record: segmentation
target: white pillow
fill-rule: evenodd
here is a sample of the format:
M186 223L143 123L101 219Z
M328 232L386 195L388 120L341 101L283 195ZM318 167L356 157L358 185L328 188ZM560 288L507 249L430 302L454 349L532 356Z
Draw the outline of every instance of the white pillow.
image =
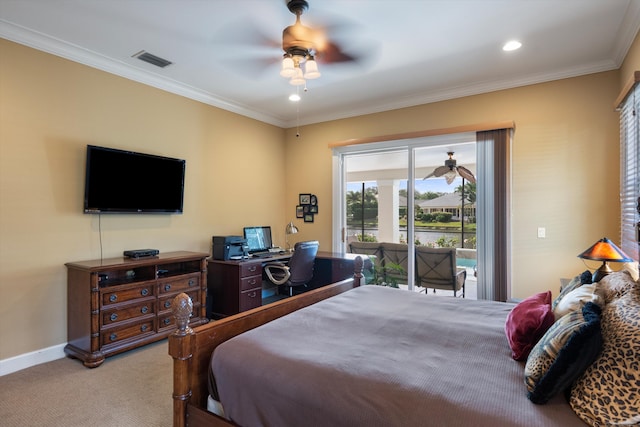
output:
M556 321L566 314L581 308L584 303L591 301L601 306L601 301L600 296L594 293L597 283L586 284L579 287L566 294L558 303L554 309L554 311Z
M631 275L634 281L638 281L639 279L639 263L637 262L629 262L623 264L623 269L629 272Z

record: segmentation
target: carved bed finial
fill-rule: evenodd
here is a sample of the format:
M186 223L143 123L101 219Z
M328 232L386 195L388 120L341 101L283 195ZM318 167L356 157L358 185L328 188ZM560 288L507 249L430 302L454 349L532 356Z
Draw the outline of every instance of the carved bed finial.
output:
M189 326L189 322L193 308L193 304L191 298L185 293L179 293L174 299L172 305L172 313L176 320L176 324L178 328L175 334L178 335L186 335L192 332L192 330Z
M363 285L363 265L364 263L362 257L358 256L357 256L354 261L354 280L357 282L357 286Z

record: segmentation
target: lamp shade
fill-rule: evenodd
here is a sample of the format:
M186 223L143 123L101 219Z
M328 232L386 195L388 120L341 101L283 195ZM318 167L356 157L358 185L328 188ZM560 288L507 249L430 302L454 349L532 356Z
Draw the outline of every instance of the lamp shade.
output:
M304 78L307 79L315 79L319 77L321 75L318 69L317 63L316 62L312 56L310 59L306 61L305 65L305 69Z
M291 76L290 84L296 86L304 85L305 83L306 82L304 78L302 69L298 66L299 67L294 68L294 73L292 77Z
M295 74L294 63L293 59L289 57L284 57L281 68L280 75L283 77L289 78L293 76Z
M580 258L598 261L619 262L629 262L634 261L628 256L610 240L605 237L597 241L597 242L578 256Z
M286 225L285 230L285 239L289 253L293 251L289 242L288 238L290 234L294 234L298 233L298 229L294 224L292 220L291 222Z
M598 282L607 275L614 271L608 265L609 262L629 262L634 261L629 257L619 248L612 242L608 238L604 237L597 242L578 256L579 258L603 262L599 269L594 272L592 278L592 282Z
M285 229L285 233L288 234L294 234L298 233L298 229L294 224L292 221L289 223L288 223Z

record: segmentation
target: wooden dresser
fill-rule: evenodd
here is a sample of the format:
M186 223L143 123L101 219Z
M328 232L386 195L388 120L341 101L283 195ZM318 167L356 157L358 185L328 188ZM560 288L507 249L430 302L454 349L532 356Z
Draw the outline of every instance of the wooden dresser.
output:
M157 256L136 259L118 258L67 263L68 281L68 327L68 342L64 350L67 355L80 359L88 367L97 367L108 357L167 337L175 328L171 308L172 299L181 292L187 293L193 301L193 315L190 325L195 326L207 322L205 305L207 288L206 253L181 251L164 253Z

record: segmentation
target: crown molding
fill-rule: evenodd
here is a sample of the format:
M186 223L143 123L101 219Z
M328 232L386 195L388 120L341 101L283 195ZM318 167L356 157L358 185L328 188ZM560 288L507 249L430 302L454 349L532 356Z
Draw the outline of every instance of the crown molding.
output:
M51 54L103 71L194 100L228 111L280 127L284 127L285 123L275 117L252 110L247 107L207 92L155 73L131 65L49 36L0 19L0 37Z

